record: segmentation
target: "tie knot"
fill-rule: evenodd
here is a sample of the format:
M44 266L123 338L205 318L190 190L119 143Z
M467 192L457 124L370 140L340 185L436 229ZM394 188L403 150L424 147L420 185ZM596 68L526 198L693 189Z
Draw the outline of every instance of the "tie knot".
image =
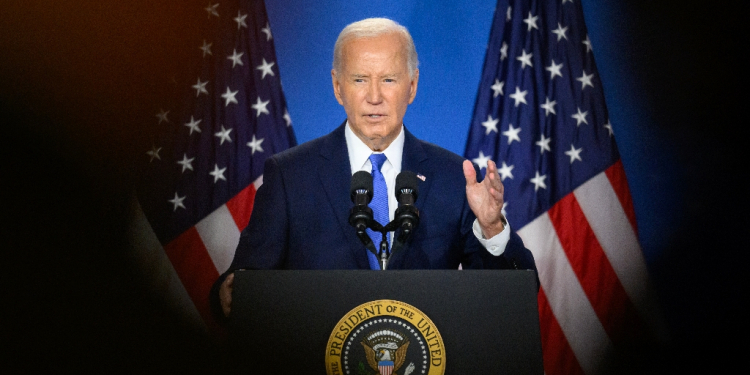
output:
M369 159L371 162L374 171L375 170L380 171L384 163L387 159L386 155L382 153L380 154L376 154L374 153L370 155Z

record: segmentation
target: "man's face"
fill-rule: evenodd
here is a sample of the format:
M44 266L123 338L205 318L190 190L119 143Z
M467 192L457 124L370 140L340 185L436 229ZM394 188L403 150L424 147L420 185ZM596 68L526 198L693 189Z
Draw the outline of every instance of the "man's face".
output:
M411 79L407 64L407 53L400 36L394 32L371 38L351 39L344 43L340 72L332 71L332 77L335 95L339 103L345 108L350 126L355 134L374 151L382 151L398 136L407 106L413 102L417 90L418 70Z

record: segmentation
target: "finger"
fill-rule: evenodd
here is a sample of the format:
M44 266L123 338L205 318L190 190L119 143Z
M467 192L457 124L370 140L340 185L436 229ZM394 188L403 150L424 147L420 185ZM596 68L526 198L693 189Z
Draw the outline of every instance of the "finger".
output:
M234 273L228 275L220 288L220 299L221 305L224 315L228 317L231 311L232 295Z
M487 167L487 175L493 175L490 177L494 177L494 176L497 172L497 168L495 163L491 160L488 160Z
M502 183L500 179L498 170L496 164L491 159L488 163L487 172L486 174L489 178L491 187L501 192L502 194L503 188Z
M471 185L476 184L476 171L475 171L472 163L468 160L464 160L463 165L463 170L466 181L467 186Z
M497 167L494 161L490 160L488 162L487 171L486 175L490 178L492 184L495 185L498 181L499 183L499 175Z

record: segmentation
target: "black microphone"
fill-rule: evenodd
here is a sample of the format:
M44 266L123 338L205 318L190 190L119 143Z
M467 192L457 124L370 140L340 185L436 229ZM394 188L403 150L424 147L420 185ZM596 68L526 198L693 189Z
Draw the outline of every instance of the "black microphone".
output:
M374 221L372 209L368 205L373 197L373 179L371 174L365 171L359 171L352 175L350 192L351 200L355 205L350 211L349 222L356 230L358 236L365 246L369 247L374 253L374 246L369 236L367 235L366 230L369 224Z
M401 242L404 243L419 224L419 210L413 205L418 197L418 180L416 174L410 171L403 171L396 177L395 192L399 205L394 215L394 219L402 230L397 239Z

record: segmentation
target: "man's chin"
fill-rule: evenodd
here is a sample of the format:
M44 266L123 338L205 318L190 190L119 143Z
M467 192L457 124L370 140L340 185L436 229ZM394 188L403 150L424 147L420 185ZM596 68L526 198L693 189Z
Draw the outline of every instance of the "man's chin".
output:
M364 141L368 146L371 150L381 152L387 148L391 144L395 137L374 136L368 138Z

